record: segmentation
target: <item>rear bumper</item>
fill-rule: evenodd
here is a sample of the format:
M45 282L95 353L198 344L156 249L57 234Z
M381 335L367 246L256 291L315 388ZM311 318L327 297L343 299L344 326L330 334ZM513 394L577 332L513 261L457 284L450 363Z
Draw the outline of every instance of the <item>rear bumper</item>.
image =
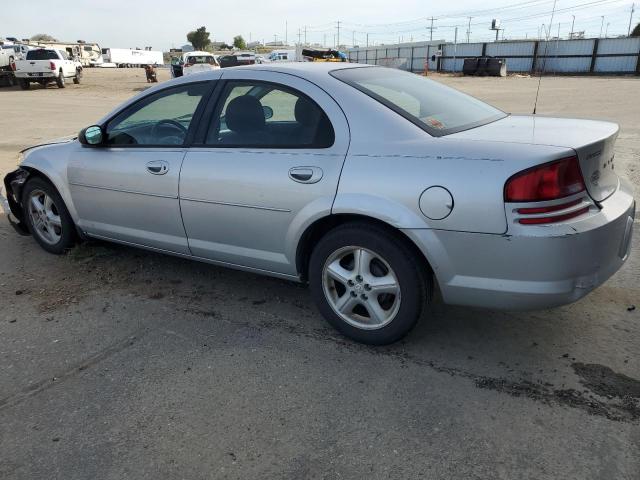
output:
M540 309L571 303L579 299L603 283L621 267L629 256L635 211L635 203L629 187L623 183L617 192L601 203L600 211L581 220L547 226L532 226L528 235L520 228L518 234L497 235L431 230L405 230L406 234L422 249L432 266L445 303L512 310Z
M57 72L50 71L40 72L32 72L32 74L25 72L21 72L17 71L19 72L14 72L14 77L27 80L37 80L45 78L53 78L57 76Z

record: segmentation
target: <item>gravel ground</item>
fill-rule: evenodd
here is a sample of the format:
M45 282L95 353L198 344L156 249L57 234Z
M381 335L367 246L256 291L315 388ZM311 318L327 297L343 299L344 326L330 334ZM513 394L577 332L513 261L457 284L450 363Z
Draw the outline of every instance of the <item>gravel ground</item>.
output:
M600 288L572 306L531 313L512 313L434 305L407 339L390 347L372 348L350 343L330 329L312 306L308 289L287 282L104 243L87 243L60 257L51 256L1 222L0 235L0 479L348 478L635 479L640 478L640 236L636 222L633 255L621 271ZM143 70L88 70L82 85L26 91L0 87L0 175L13 169L20 147L76 132L146 86ZM640 78L556 77L543 79L538 113L614 120L622 126L616 152L616 170L635 184L636 198L640 192L640 117ZM435 76L437 80L473 94L511 112L531 112L537 79L514 77L505 79Z

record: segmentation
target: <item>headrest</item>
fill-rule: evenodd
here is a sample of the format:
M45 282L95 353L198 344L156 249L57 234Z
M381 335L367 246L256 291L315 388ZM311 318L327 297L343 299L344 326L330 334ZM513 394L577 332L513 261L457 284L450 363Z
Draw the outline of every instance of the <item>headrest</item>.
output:
M225 116L227 128L235 132L249 132L263 129L265 125L265 117L263 108L258 99L249 95L243 95L233 99L227 106Z

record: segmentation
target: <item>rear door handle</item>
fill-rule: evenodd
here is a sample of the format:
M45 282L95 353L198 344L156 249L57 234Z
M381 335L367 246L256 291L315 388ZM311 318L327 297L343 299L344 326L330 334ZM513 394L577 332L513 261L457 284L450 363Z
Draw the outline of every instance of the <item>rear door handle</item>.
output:
M302 166L300 167L294 167L289 170L289 177L294 181L301 183L311 184L316 183L322 179L323 173L322 169L318 167L310 166Z
M159 160L154 160L156 161L151 161L146 164L146 168L149 173L156 175L162 175L166 174L169 170L169 164L167 161Z

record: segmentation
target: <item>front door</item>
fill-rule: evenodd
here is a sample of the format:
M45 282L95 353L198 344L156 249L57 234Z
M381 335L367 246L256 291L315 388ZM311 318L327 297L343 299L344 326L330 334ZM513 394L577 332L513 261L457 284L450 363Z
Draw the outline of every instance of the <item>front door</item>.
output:
M237 69L224 72L214 108L210 105L203 117L202 137L189 149L183 164L180 185L181 209L192 255L221 262L288 275L296 275L295 250L300 232L314 219L330 213L342 167L349 143L348 127L343 112L331 97L313 84L301 78L280 73Z
M211 87L210 82L199 82L166 89L144 97L118 114L103 127L105 138L104 144L96 147L79 145L72 155L68 169L68 178L72 197L79 216L79 227L90 235L185 254L189 253L185 232L182 224L178 197L180 172L193 118Z

